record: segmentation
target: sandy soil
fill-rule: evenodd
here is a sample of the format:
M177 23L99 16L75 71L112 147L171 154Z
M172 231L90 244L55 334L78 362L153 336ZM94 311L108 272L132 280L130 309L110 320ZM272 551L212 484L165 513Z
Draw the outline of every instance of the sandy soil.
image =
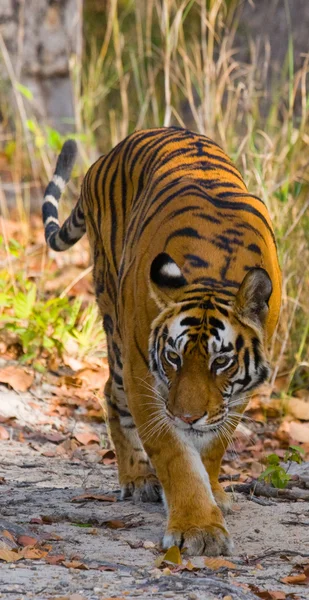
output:
M60 456L42 456L55 444L38 436L34 443L16 441L16 429L12 430L12 440L0 441L0 548L7 542L2 531L9 531L16 538L21 535L29 535L50 546L49 555L65 555L62 564L47 564L45 557L39 560L25 559L12 563L0 562L0 598L14 600L57 598L75 600L96 600L115 598L167 598L195 600L212 600L216 599L237 600L261 597L293 600L309 598L309 588L304 585L285 584L280 580L295 571L295 565L309 564L309 502L296 503L268 501L266 505L257 504L240 495L235 495L234 511L226 518L235 543L235 553L230 559L235 565L231 568L222 567L218 572L206 567L202 557L191 559L197 570L175 572L174 565L156 566L156 561L160 555L159 542L163 531L165 518L162 506L149 504L135 505L129 500L120 503L116 466L99 464L87 446L70 459ZM37 415L25 410L25 397L3 389L0 393L0 415L13 407L22 426L34 430ZM115 496L116 501L110 502L86 499L75 503L72 498L83 494L106 494ZM103 437L107 434L103 424L98 426ZM266 595L274 591L281 591L281 595ZM41 425L40 430L46 431L47 425Z

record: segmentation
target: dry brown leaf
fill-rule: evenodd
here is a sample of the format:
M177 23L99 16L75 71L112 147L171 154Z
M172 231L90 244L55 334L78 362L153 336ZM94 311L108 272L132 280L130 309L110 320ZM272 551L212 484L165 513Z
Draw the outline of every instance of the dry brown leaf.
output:
M0 560L4 561L8 563L13 563L17 561L22 559L24 557L16 550L11 550L3 548L0 548Z
M287 404L287 412L297 419L303 420L305 421L309 421L309 401L293 397L291 398L290 398Z
M20 553L21 553L23 558L35 560L43 558L47 556L48 552L47 550L44 550L37 548L33 546L27 546L21 550Z
M11 532L7 530L3 530L5 531L2 531L2 535L7 538L11 541L15 543L15 539Z
M106 502L116 502L117 498L114 496L110 495L90 494L85 494L71 498L71 502L83 502L89 500L101 501Z
M99 369L86 368L79 370L76 374L80 379L93 389L101 389L104 387L108 377L108 370L103 368Z
M71 560L73 561L65 561L62 563L64 567L70 568L84 570L88 570L88 568L85 564L80 561L76 560Z
M308 582L308 579L304 572L300 574L294 575L293 575L285 577L281 579L281 582L286 583L300 584L304 584Z
M0 440L8 440L10 437L9 433L6 428L1 425L0 426Z
M34 377L32 373L28 373L21 366L10 365L1 369L0 370L0 382L9 384L15 391L19 391L24 392L29 389L33 381Z
M96 442L99 443L100 441L98 435L93 432L79 432L81 433L76 433L75 432L74 437L77 441L83 445L87 445L92 442Z
M309 441L309 424L303 423L299 423L295 421L293 421L289 423L289 432L292 439L298 442L308 443Z
M116 456L114 450L110 449L106 449L104 450L100 450L99 453L102 457L102 461L101 462L105 465L113 464L116 462L117 462Z
M274 591L268 590L263 590L254 585L250 585L250 589L260 598L264 600L285 600L286 596L285 592L273 590Z
M20 535L17 539L17 543L21 546L25 547L28 546L34 546L37 544L38 540L37 538L25 535Z
M126 528L126 523L123 521L115 519L116 520L111 520L105 521L101 524L108 528L113 529L119 529Z
M46 558L46 562L52 565L54 565L62 563L64 560L65 562L65 556L64 554L60 554L58 555L48 555Z
M204 565L213 570L217 570L223 567L231 569L237 569L237 565L230 561L220 557L216 558L210 557L205 557L204 560Z

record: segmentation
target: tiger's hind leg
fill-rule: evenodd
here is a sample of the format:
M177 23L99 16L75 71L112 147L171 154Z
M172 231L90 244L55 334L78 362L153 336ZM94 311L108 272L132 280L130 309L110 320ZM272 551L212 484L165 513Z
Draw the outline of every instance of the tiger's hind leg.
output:
M161 486L150 463L149 459L143 448L130 412L127 406L124 391L119 384L119 378L116 384L111 375L105 387L105 393L108 410L108 417L110 430L113 442L115 446L118 464L118 473L122 499L133 497L133 501L152 502L156 502L161 501Z

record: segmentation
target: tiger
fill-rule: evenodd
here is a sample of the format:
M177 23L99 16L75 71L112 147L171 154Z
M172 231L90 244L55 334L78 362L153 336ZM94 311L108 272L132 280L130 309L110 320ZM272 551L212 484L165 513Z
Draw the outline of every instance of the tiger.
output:
M87 233L92 256L94 290L107 340L109 375L105 389L109 426L117 457L121 499L132 497L134 502L164 502L168 521L161 545L164 550L175 545L194 555L229 555L234 548L224 516L231 508L231 499L219 482L220 467L223 456L254 389L265 381L269 374L268 347L278 321L281 298L281 276L273 227L267 208L261 199L249 192L238 169L217 143L203 135L180 127L172 126L135 131L91 165L83 180L79 199L63 226L59 225L58 204L75 162L77 147L73 140L66 140L58 158L53 178L46 188L42 211L47 245L55 251L65 251Z

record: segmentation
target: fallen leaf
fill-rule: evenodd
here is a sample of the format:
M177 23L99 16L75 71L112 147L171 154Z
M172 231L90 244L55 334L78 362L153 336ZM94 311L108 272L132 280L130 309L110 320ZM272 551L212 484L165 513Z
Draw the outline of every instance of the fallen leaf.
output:
M4 561L8 563L13 563L23 558L23 556L19 554L17 550L11 550L4 548L0 548L0 560Z
M111 566L105 565L100 565L97 569L97 570L102 571L116 571L116 568Z
M90 433L84 432L79 432L81 433L76 433L75 432L74 437L77 441L83 445L87 445L91 442L95 442L100 443L99 436L93 432L88 432Z
M27 546L21 550L21 553L23 558L35 560L43 558L47 556L48 552L47 550L43 550L32 546Z
M116 456L114 450L110 449L106 449L104 450L100 450L99 453L102 457L102 462L104 465L108 465L113 464L117 462Z
M5 531L2 531L2 535L10 540L15 543L15 539L11 532L7 530L3 530Z
M173 546L171 547L170 547L162 558L162 560L160 564L162 564L162 562L168 562L179 565L182 564L182 559L179 548L178 546ZM158 565L156 564L156 566L160 566Z
M297 419L304 420L309 420L309 401L305 401L305 400L293 397L291 398L290 398L287 404L287 412Z
M78 371L76 374L79 378L93 389L102 389L106 383L107 377L107 372L104 368L100 369L94 369L86 368Z
M85 564L80 561L76 560L71 560L73 561L65 561L62 563L64 567L70 568L84 570L88 570L88 568Z
M42 515L41 518L42 522L46 524L52 524L54 521L53 517L49 515Z
M85 494L71 498L71 502L83 502L89 500L99 501L110 502L116 502L117 500L118 499L114 496L95 494Z
M9 433L5 427L1 425L0 426L0 440L8 440L10 437Z
M238 569L237 565L230 561L220 557L216 558L209 557L205 557L204 560L204 565L213 570L217 570L223 567L231 569Z
M62 563L64 560L65 562L65 556L64 554L60 554L58 555L48 555L46 558L46 562L49 564L54 565Z
M304 572L303 574L292 575L281 579L280 581L284 583L288 583L299 584L299 583L303 584L308 582L308 579Z
M24 392L29 389L32 383L34 378L33 374L29 373L19 366L10 365L0 370L0 382L9 384L15 391L19 391Z
M25 547L28 546L34 546L37 544L38 540L37 538L25 535L20 535L17 539L17 543L21 546Z
M126 524L124 521L118 520L110 520L102 522L102 525L111 529L119 529L126 528Z
M291 421L289 424L289 432L292 439L298 442L309 442L309 425L304 423L299 423L295 421Z
M285 600L286 596L285 592L279 591L270 591L261 589L254 585L249 585L250 589L255 593L255 595L264 600Z

